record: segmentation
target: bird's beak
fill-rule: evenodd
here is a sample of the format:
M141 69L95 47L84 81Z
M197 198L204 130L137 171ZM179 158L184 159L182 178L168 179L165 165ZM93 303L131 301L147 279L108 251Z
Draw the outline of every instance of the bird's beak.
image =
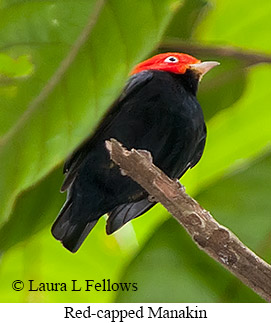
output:
M208 61L204 62L192 64L189 65L189 69L190 69L196 72L200 77L200 79L210 70L214 67L220 65L220 63L215 61Z

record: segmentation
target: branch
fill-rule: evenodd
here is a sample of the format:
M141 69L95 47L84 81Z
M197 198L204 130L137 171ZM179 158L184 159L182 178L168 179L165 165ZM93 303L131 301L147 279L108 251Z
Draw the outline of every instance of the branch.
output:
M185 42L180 40L175 40L171 41L165 41L159 45L159 51L178 51L183 52L192 53L197 56L201 56L208 55L206 56L226 57L233 58L244 61L248 66L257 64L262 63L271 63L271 55L256 52L249 50L244 50L239 48L226 46L208 46L200 44L194 43Z
M241 280L244 283L267 301L271 302L271 266L255 254L247 247L228 229L222 226L204 209L193 199L185 193L184 189L178 181L169 179L159 168L152 164L152 158L150 153L146 151L132 149L131 151L126 150L117 140L113 139L106 141L106 146L110 153L111 158L121 169L123 174L129 176L138 183L152 196L164 206L178 221L186 230L199 247Z

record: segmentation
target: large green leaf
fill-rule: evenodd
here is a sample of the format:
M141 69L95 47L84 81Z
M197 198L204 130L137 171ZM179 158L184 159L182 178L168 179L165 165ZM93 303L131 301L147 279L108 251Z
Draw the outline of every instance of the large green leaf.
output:
M230 0L213 0L213 12L209 11L207 18L197 27L197 38L205 42L211 43L237 46L243 49L251 49L268 53L270 53L271 45L270 41L266 41L270 38L271 22L270 18L271 12L271 2L268 0L262 0L258 3L253 0L240 0L233 2Z
M132 66L146 55L155 45L160 38L179 1L167 0L156 2L149 0L138 3L130 0L120 1L107 1L98 20L86 42L80 49L75 59L63 71L59 80L48 94L37 98L40 93L47 94L48 81L54 74L60 63L74 48L75 41L87 23L96 1L83 0L75 1L68 0L52 1L15 1L11 6L4 2L0 12L0 50L14 59L26 54L33 65L33 73L24 78L14 79L1 84L6 91L0 91L1 99L1 126L2 136L0 143L0 162L1 166L0 181L0 193L1 199L0 214L1 218L8 216L17 194L39 180L66 157L86 136L90 134L105 111L120 91Z
M207 0L185 0L183 4L175 15L167 29L165 36L167 37L172 37L180 39L187 40L191 38L193 34L194 30L203 17L204 13L210 8L209 4Z
M2 253L11 247L15 244L28 238L42 229L46 226L53 223L54 220L63 203L65 198L64 194L59 194L59 188L63 177L62 168L59 168L54 171L41 182L21 194L11 215L7 221L0 227L0 253Z
M192 240L176 221L170 219L160 227L126 269L121 281L134 281L138 283L138 291L127 295L119 294L116 300L122 302L257 302L262 300L228 272L224 268L198 249ZM270 243L271 225L270 212L271 208L270 191L271 173L271 154L259 161L249 168L244 168L207 189L196 197L206 209L210 210L217 220L224 225L228 226L245 244L269 262L271 261L271 252Z

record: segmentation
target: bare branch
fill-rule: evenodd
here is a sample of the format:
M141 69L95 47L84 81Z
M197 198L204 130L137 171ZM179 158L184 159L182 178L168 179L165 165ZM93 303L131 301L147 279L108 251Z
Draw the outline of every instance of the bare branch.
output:
M106 146L110 153L111 158L123 171L127 175L140 184L145 190L165 207L184 227L200 248L221 264L259 295L267 301L271 302L271 266L255 254L247 247L228 229L219 224L215 219L192 198L186 194L180 183L167 177L159 168L152 164L152 159L150 153L135 150L127 151L116 139L112 139L106 142Z
M201 44L186 42L179 40L174 40L170 41L165 41L159 45L159 51L176 51L188 53L192 53L192 54L200 57L205 55L225 58L226 57L234 58L242 61L248 66L257 64L262 63L271 63L271 55L255 52L250 50L246 50L234 47L224 46L213 46Z

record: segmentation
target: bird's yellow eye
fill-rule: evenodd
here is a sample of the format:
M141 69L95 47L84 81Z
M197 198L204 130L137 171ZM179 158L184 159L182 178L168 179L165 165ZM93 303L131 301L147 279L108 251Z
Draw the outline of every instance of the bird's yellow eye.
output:
M166 63L175 63L179 62L178 58L177 58L174 56L170 56L168 57L163 61Z

